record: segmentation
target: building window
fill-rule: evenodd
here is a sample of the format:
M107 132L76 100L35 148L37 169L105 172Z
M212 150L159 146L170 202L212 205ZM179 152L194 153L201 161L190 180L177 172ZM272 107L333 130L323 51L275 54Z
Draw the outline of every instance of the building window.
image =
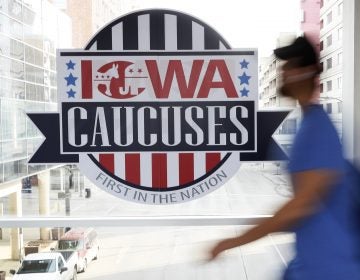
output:
M339 53L338 53L337 57L338 65L341 65L342 63L342 52L341 52Z
M327 24L330 24L332 21L332 11L330 11L327 15Z
M327 69L331 69L332 67L332 57L331 57L327 59Z
M296 132L296 119L287 119L289 120L285 120L284 123L281 127L279 134L295 134Z
M338 113L342 113L342 104L340 101L338 104Z
M330 81L327 81L327 91L331 91L332 89L332 80L328 80Z
M343 28L341 27L339 28L338 29L338 40L342 40Z
M320 83L319 87L320 93L323 93L323 83Z
M327 36L326 41L327 39L327 47L331 46L332 44L332 35L330 34L331 35Z
M343 3L340 3L338 6L338 14L340 17L343 13Z
M320 51L324 50L323 49L323 45L324 47L323 41L320 41Z
M326 111L328 114L332 114L332 105L333 104L329 103L327 104L326 105Z
M324 22L322 18L320 21L320 29L323 29L324 26Z
M338 89L340 89L341 91L342 87L342 77L338 77L337 79L337 83Z
M323 62L320 62L320 72L323 72L323 68L324 64Z

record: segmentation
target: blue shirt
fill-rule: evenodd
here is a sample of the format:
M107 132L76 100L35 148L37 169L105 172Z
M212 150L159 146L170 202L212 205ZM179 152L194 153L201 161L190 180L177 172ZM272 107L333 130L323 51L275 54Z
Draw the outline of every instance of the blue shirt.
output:
M352 227L355 217L351 210L350 182L346 176L341 176L341 179L332 186L329 194L316 213L304 221L294 229L296 236L296 257L289 265L283 279L290 280L340 280L360 280L360 266L355 256L356 252L356 235ZM321 105L310 105L304 109L304 114L301 126L295 138L288 166L289 172L293 173L310 170L332 170L340 174L346 174L346 163L343 157L341 145L336 130Z

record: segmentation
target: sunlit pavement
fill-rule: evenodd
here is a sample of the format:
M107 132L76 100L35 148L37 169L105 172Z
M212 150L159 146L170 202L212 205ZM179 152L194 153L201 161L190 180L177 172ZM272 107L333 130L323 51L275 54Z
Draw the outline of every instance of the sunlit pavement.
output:
M291 245L293 241L292 235L286 234L269 236L246 246L226 252L223 256L212 262L207 262L207 252L216 240L228 236L232 236L242 231L245 227L234 227L217 227L167 228L150 228L132 229L104 228L98 229L101 240L101 247L98 259L90 263L86 272L78 275L79 279L180 279L215 279L239 279L266 280L279 279L281 274L292 254Z
M215 241L228 236L236 235L246 227L222 226L224 227L161 227L151 228L147 227L133 228L96 228L99 234L100 246L99 259L89 264L87 272L78 274L78 279L210 279L239 279L262 280L278 279L292 255L293 236L289 234L273 235L243 247L229 251L216 261L210 263L206 262L207 251ZM91 197L87 198L72 190L70 216L102 217L114 216L201 215L257 215L270 214L291 196L291 192L285 176L281 175L276 166L269 164L264 166L258 165L244 165L238 173L224 186L203 198L182 204L165 206L143 205L121 200L95 187L91 187ZM37 189L33 188L33 194L23 194L23 208L24 216L38 216L37 198ZM57 200L57 191L51 191L51 215L58 216L65 216L65 200ZM24 229L24 241L37 238L39 229Z

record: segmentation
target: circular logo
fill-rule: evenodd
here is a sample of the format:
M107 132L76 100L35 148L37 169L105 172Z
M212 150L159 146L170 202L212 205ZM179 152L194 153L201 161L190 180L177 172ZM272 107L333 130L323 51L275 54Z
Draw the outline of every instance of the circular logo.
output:
M62 125L64 141L62 152L74 153L79 151L79 168L89 179L102 189L118 197L139 203L152 204L171 204L184 202L199 198L221 186L234 175L240 165L240 151L251 152L256 151L257 60L255 51L242 50L230 52L230 47L224 39L208 25L190 15L168 10L146 10L129 14L113 21L98 32L90 41L78 60L75 52L65 54L63 65L67 65L64 84L68 95L62 105Z

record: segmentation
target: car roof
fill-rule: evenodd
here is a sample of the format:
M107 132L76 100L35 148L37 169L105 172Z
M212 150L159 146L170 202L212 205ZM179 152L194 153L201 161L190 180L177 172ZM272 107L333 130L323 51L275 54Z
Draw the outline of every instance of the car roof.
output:
M26 255L25 260L41 260L50 259L54 259L60 255L61 255L60 253L56 252L42 252L40 253L34 253Z
M61 240L74 240L82 238L86 234L88 234L95 229L91 228L74 228L64 234L60 239Z

